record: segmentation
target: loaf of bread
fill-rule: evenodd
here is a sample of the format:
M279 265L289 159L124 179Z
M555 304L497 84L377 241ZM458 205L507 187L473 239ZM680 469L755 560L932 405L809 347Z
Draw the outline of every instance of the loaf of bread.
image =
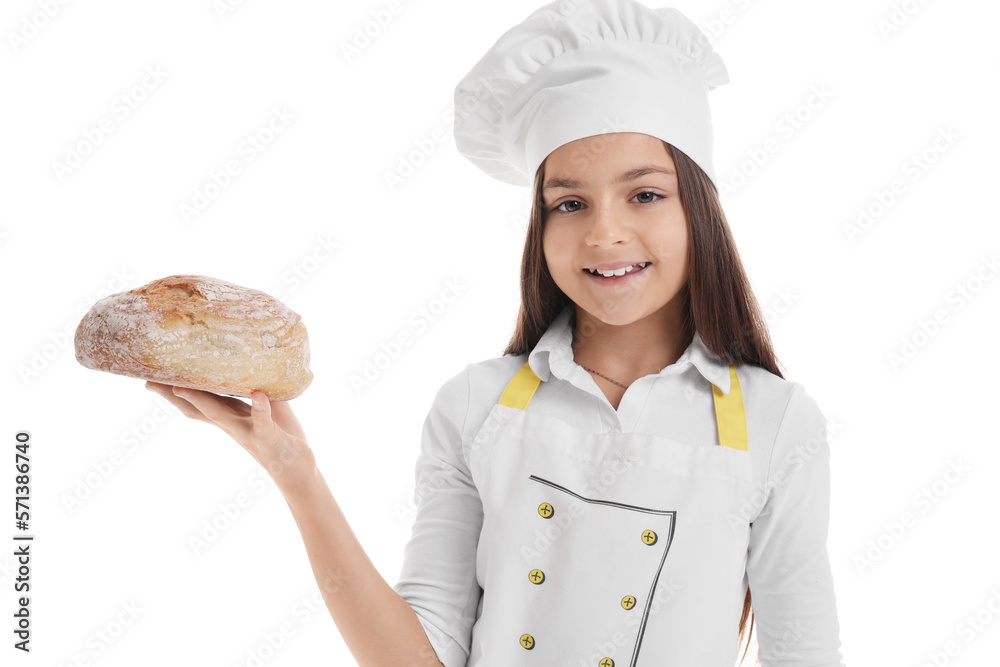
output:
M272 400L288 400L299 396L313 380L307 332L299 315L273 297L263 292L201 275L175 275L153 281L141 287L100 299L81 320L74 339L77 360L87 368L225 395L247 397L255 390L261 390Z

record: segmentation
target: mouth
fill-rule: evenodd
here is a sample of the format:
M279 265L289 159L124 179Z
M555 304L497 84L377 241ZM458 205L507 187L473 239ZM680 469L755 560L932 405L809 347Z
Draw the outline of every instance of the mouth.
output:
M625 280L646 270L651 264L651 262L640 262L629 266L613 270L582 269L587 275L597 280L602 281L609 282Z

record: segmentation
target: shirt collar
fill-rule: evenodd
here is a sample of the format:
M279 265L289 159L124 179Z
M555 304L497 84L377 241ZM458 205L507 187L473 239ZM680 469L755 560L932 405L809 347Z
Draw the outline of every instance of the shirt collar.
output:
M543 381L548 381L553 375L567 381L572 373L585 372L573 359L572 344L573 331L570 323L574 310L573 304L568 304L564 309L553 321L528 356L528 363L534 373ZM676 362L661 370L657 375L661 377L682 372L692 365L712 384L719 388L725 396L730 392L731 379L728 365L708 349L697 330L691 342Z

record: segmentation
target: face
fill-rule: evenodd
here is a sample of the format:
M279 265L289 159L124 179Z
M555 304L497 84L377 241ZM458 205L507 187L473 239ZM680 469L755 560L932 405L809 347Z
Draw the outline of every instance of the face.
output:
M662 315L673 306L687 278L688 225L680 201L675 164L659 138L637 133L614 133L587 137L563 145L548 155L545 165L543 188L546 221L543 233L543 250L548 269L560 289L580 308L606 324L626 325L653 315ZM608 278L592 275L587 269L604 266L623 267L637 263L646 263L645 269L635 266L622 277Z

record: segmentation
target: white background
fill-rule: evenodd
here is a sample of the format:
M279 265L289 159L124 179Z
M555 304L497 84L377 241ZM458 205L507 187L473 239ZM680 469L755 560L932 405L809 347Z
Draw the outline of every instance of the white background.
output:
M135 379L86 370L74 358L71 336L82 315L98 298L177 273L204 274L277 294L303 317L310 335L315 382L293 404L334 493L380 572L395 583L412 516L409 501L422 421L439 386L470 363L501 355L515 321L528 192L484 176L456 152L449 117L454 86L501 34L542 4L537 2L403 1L384 27L372 21L388 2L50 2L6 1L1 18L0 268L4 291L0 520L0 663L43 665L248 665L263 650L264 666L354 663L322 603L297 529L281 495L251 457L220 431L166 408ZM939 664L982 665L1000 652L1000 582L995 507L998 300L996 187L998 51L994 45L1000 6L989 2L678 2L675 6L704 28L728 66L731 82L712 92L718 179L730 185L725 210L788 378L802 383L830 420L833 488L829 550L835 577L845 659L850 666ZM14 651L13 462L16 430L32 433L32 653ZM180 213L231 159L241 170L189 221ZM351 381L403 332L413 339L359 391ZM209 541L206 524L221 524L241 493L250 501ZM421 163L393 190L384 177L410 159ZM375 35L349 60L342 50L367 25ZM273 655L262 647L285 622L294 630ZM294 116L279 132L264 132L277 109ZM444 296L450 301L421 327L414 319ZM751 159L770 138L777 148L758 167ZM874 211L871 222L852 239L860 208ZM939 309L946 319L928 336L920 332ZM75 168L59 170L71 151L87 153ZM894 365L906 340L917 344L916 353ZM249 159L248 137L268 142ZM102 122L112 130L87 150Z

